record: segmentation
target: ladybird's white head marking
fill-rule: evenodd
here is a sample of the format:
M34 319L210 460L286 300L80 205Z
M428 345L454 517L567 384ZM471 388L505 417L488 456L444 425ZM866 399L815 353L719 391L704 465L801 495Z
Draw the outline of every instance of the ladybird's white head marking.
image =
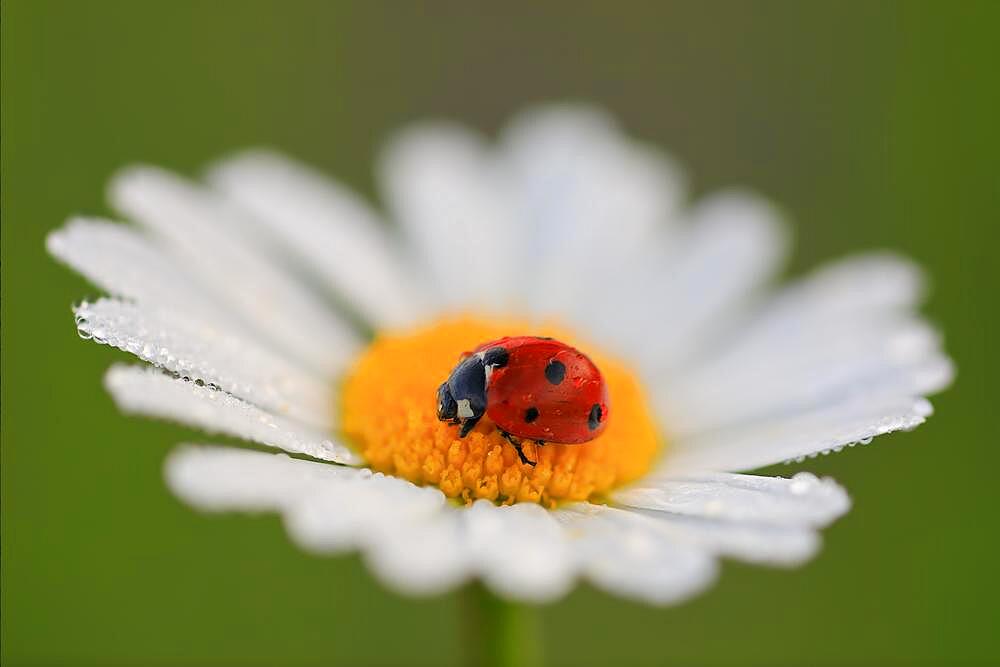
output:
M457 401L457 412L458 416L464 419L471 418L475 415L471 407L469 399L461 399Z
M486 362L486 358L487 350L482 350L484 351L477 352L474 356L482 362L485 376L485 386L488 386L490 381L491 376L494 369L494 366Z
M506 366L508 359L508 351L501 346L497 346L478 352L475 356L482 362L484 369L486 386L488 386L491 376L494 370Z

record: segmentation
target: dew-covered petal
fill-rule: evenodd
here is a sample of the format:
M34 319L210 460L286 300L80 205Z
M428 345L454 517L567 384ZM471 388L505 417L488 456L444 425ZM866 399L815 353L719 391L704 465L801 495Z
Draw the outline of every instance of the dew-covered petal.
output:
M589 324L604 307L602 288L629 267L648 244L658 244L669 230L685 188L683 174L665 155L628 137L606 113L584 107L552 106L538 108L518 115L503 131L497 156L509 187L516 220L511 232L519 241L518 288L529 310L544 319L556 315Z
M952 364L942 351L940 335L922 320L912 316L887 318L875 314L865 323L839 321L809 335L814 341L810 346L790 339L784 347L776 340L771 349L744 350L745 356L722 359L678 378L659 389L659 410L674 437L683 437L771 417L793 414L846 401L855 401L865 396L920 396L938 391L951 382L954 373Z
M187 319L196 319L220 331L232 332L259 345L270 348L279 356L289 356L265 336L248 326L229 305L191 275L183 265L150 235L135 227L94 218L73 218L63 227L50 233L47 238L47 248L51 254L67 264L107 293L139 304L148 310L159 312L166 317L176 314Z
M187 313L205 319L226 306L210 299L204 288L191 279L182 265L170 256L147 235L135 228L98 219L73 218L63 227L49 234L46 240L47 248L51 254L67 264L100 288L112 295L173 311Z
M105 374L105 386L123 412L165 419L202 429L211 434L223 434L341 464L357 465L363 462L359 456L346 446L334 440L326 433L290 419L272 414L216 388L207 386L202 383L166 375L159 370L146 366L130 366L116 364Z
M715 519L650 510L631 510L657 522L661 530L679 542L721 557L727 557L760 565L790 567L801 565L816 555L821 545L821 537L815 529L802 526L777 525L736 520Z
M332 384L320 380L252 342L239 338L208 324L173 313L157 312L138 305L111 299L100 299L93 303L82 303L74 309L80 336L120 349L169 372L214 386L278 415L291 417L320 428L328 428L332 422Z
M679 543L719 556L725 556L760 564L779 566L799 565L815 555L821 543L817 530L844 514L851 505L845 490L830 479L820 479L805 471L789 479L724 473L673 474L666 465L664 472L654 472L633 485L613 493L610 498L612 504L656 522L658 530Z
M149 167L134 167L119 173L110 185L110 196L115 207L149 229L166 242L186 269L260 332L269 337L286 353L331 374L343 369L360 344L358 337L334 311L269 256L262 244L254 243L253 224L210 192L164 171Z
M489 149L479 137L456 125L427 123L400 132L387 144L379 163L379 178L386 205L393 218L398 221L421 266L427 271L431 288L439 306L445 308L475 307L481 309L495 309L507 306L516 268L516 261L525 244L513 222L506 185L500 176Z
M667 471L650 475L630 486L611 493L611 500L615 504L634 508L716 519L790 526L824 526L846 512L851 505L845 490L830 478L820 479L808 472L801 472L790 478L724 473L706 473L682 475L672 475Z
M298 257L305 261L312 271L337 288L357 311L378 327L410 324L423 316L426 308L426 296L412 276L412 268L404 260L395 238L373 210L355 193L305 166L277 154L261 151L253 151L238 155L215 165L209 172L209 180L216 188L255 216L277 242L283 244Z
M781 415L674 440L662 464L672 472L719 470L734 471L750 470L772 464L838 450L844 446L869 442L876 436L899 430L909 430L924 422L932 412L931 404L923 397L866 396L789 415Z
M589 503L577 503L555 511L554 516L568 532L571 547L583 574L595 585L611 593L641 600L651 604L664 605L678 602L699 592L714 580L717 570L715 560L709 552L678 539L655 520L635 512Z

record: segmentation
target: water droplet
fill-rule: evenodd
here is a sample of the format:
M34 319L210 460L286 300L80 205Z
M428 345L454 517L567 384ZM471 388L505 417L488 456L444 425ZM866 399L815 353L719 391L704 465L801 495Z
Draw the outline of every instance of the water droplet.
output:
M810 482L803 480L799 480L795 479L789 487L790 493L794 495L802 495L808 492L812 485Z
M862 438L858 441L860 444L865 445L870 444L873 440L873 436L867 436L869 437Z
M819 478L812 473L804 471L796 474L791 478L790 491L794 494L804 493L808 491L819 482Z

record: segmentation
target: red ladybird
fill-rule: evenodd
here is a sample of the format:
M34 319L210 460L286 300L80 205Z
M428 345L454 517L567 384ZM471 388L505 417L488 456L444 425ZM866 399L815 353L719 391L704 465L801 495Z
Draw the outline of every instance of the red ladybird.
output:
M482 344L464 357L438 389L437 415L440 420L461 425L460 437L465 437L485 414L494 422L501 433L515 448L522 462L533 464L522 453L521 440L534 440L539 446L546 443L573 444L584 443L600 435L607 423L608 411L607 387L599 370L587 356L574 348L551 338L519 336L502 338Z

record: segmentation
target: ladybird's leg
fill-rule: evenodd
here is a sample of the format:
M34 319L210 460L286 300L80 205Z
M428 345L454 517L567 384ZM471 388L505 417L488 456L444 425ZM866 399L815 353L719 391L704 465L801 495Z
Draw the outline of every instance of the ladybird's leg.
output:
M535 440L536 446L541 447L545 445L547 443L543 440Z
M520 442L515 443L511 442L514 448L520 459L521 463L530 465L531 467L535 467L538 461L530 461L524 453Z
M510 434L502 430L500 430L501 435L510 443L517 453L521 463L535 467L537 462L538 461L532 461L526 457L523 451L521 441Z
M476 426L482 415L477 416L469 418L464 421L460 430L459 437L463 438L467 436L470 431Z

